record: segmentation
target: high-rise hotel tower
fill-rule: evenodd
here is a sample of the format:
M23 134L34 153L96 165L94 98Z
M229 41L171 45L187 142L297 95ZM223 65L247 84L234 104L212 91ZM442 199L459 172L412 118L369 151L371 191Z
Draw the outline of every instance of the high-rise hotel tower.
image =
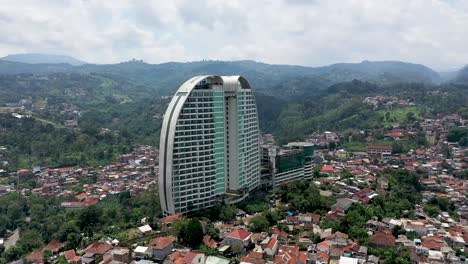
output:
M260 178L259 126L256 105L250 86L246 79L240 76L198 76L190 79L181 86L172 99L164 116L160 140L159 185L161 204L164 214L184 213L198 209L210 207L225 199L244 197L251 191L259 186Z

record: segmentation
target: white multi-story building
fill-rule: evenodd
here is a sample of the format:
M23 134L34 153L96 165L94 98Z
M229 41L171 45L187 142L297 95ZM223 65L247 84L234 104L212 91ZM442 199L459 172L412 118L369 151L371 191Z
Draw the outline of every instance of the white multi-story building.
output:
M183 213L213 206L227 196L231 197L243 197L260 185L260 178L259 126L256 105L249 83L241 76L196 76L185 82L178 90L169 105L164 117L161 133L160 142L159 189L161 205L165 214Z

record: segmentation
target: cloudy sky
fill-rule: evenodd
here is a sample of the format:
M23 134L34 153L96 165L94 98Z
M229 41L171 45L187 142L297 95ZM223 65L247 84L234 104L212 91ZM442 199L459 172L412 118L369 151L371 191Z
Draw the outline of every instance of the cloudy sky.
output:
M232 60L248 59L270 63L318 66L341 62L358 62L364 60L399 60L425 64L437 70L448 70L468 64L468 1L461 0L237 0L41 0L0 0L0 56L17 53L37 52L42 53L67 54L92 63L112 63L136 58L152 63L209 59Z

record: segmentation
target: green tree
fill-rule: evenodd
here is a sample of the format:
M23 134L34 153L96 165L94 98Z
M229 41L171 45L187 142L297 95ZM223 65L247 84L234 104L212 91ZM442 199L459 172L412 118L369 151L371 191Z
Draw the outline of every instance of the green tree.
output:
M48 249L47 249L43 251L43 258L47 263L48 261L52 256L53 255L52 252Z
M68 263L64 255L61 255L58 259L56 263L57 264L68 264Z
M215 249L209 248L209 247L205 245L201 245L201 246L197 248L197 251L201 253L203 253L208 256L217 256L219 254L217 250Z
M359 241L359 243L363 243L367 240L369 236L364 228L360 226L352 226L349 231L348 234L348 235L354 239Z
M390 112L386 112L385 115L385 119L386 121L390 121Z
M237 208L234 206L225 206L221 207L219 218L224 221L230 221L235 220L235 217L237 212Z
M402 153L406 151L405 148L402 143L401 143L397 141L395 141L392 145L392 152L393 154L397 154Z
M407 122L411 123L412 122L416 121L416 115L412 112L411 111L407 113L406 116Z
M31 229L27 229L29 230L25 230L20 233L20 238L17 243L17 245L21 252L30 252L34 250L38 249L43 246L43 240L41 235L37 230Z
M207 225L207 235L211 236L214 240L219 240L220 238L220 230L211 222L210 221Z
M466 140L468 137L468 129L466 128L455 128L450 130L447 136L447 140L450 142L454 142L466 141ZM465 142L461 142L463 143Z
M405 235L406 233L405 229L401 226L399 225L395 225L393 229L392 230L392 235L397 238L398 238L399 235Z
M186 232L184 241L190 246L193 248L195 248L199 246L203 239L203 230L200 221L196 219L191 219L188 223L186 228L185 231Z
M181 220L174 223L172 227L172 231L177 237L180 242L194 248L198 247L201 243L203 239L203 230L200 221L196 219L192 219L188 220Z
M270 226L267 218L263 215L256 215L258 216L254 216L250 221L249 225L250 229L254 232L258 232L267 231Z
M99 225L102 211L100 207L95 206L91 206L81 210L78 222L78 224L81 230L91 231L95 226Z
M9 262L11 261L18 260L21 256L23 253L17 246L13 246L8 249L3 253L3 257Z

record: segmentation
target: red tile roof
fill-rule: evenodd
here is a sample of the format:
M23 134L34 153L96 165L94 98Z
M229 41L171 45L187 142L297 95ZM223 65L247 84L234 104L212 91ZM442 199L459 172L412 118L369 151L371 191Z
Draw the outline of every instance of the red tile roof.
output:
M69 250L64 252L64 256L67 261L74 262L78 262L80 259L80 257L76 255L75 250L73 249Z
M150 247L155 248L153 249L161 250L166 248L174 243L175 239L175 237L171 236L166 236L164 237L158 237L153 240L150 244Z
M75 196L76 199L78 200L82 200L86 198L87 196L87 194L83 192L84 193L81 193Z
M93 253L99 255L103 255L113 247L110 245L101 243L97 241L95 241L84 250L85 253Z
M322 170L321 168L321 172L333 172L334 170L333 166L331 165L323 165Z
M277 243L277 239L275 238L271 238L267 246L268 248L273 249Z
M394 235L387 234L383 232L377 232L372 236L370 237L369 241L370 243L379 247L391 247L395 246L395 241L396 239L392 236Z
M388 133L384 136L396 138L405 136L402 134L404 133L398 132L390 132L392 133Z
M46 245L45 249L47 249L51 251L52 253L56 253L60 251L64 247L64 243L61 243L56 240L53 240L49 242L48 245Z
M168 256L169 260L170 260L175 264L184 264L185 253L177 251L176 251Z
M43 258L43 252L42 250L38 250L33 252L25 258L31 262L36 264L40 264L44 263Z
M194 260L197 255L201 254L201 253L193 251L188 251L190 252L187 252L183 260L185 264L186 263L190 263Z
M280 246L280 248L276 256L275 257L274 263L277 264L296 264L299 256L299 247L297 246Z
M99 202L99 198L95 197L89 197L81 204L84 204L82 205L86 207L91 206L97 204Z
M275 227L273 228L272 229L272 233L278 235L278 237L284 240L287 240L288 236L288 233L285 232L276 227Z
M180 214L172 214L174 215L170 215L165 217L161 219L160 220L161 223L172 223L176 221L181 219L182 217L182 215Z
M303 263L307 263L307 252L302 251L300 252L299 253L299 260Z
M320 220L321 216L317 214L311 214L310 217L311 215L311 219L313 223L318 223Z
M427 236L422 238L422 246L432 250L439 250L445 245L443 237L439 236L435 235L437 236Z
M226 235L224 236L227 237L235 239L244 240L252 234L250 232L240 228L237 229Z
M441 248L444 244L440 242L434 241L423 241L422 243L422 247L423 246L431 250L440 250Z
M208 235L205 235L203 239L203 241L204 245L205 245L213 249L217 247L217 242Z
M350 253L354 252L358 252L360 248L360 247L357 243L353 242L353 243L346 245L344 249L344 252Z
M316 257L316 261L327 263L329 262L329 255L325 252L322 251L322 252L317 253Z
M380 149L385 150L392 151L392 146L384 146L374 145L370 145L372 146L367 146L367 149Z
M323 241L317 244L317 249L318 247L325 248L329 249L330 248L330 244L326 241Z
M265 262L263 259L263 254L258 252L255 252L251 251L251 252L241 259L241 262L249 263L250 264L264 264Z

